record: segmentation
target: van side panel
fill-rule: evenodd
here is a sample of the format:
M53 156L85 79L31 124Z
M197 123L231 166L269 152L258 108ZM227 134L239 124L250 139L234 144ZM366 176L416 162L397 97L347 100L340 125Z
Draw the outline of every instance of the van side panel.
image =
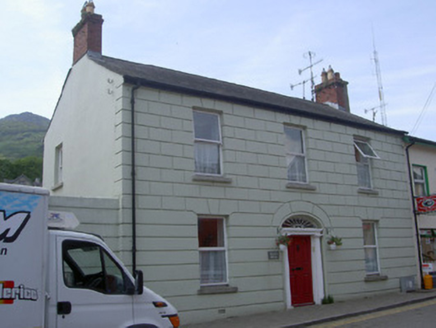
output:
M48 232L45 224L47 213L48 192L40 189L0 184L0 322L1 327L44 327L45 285L45 271L47 238Z

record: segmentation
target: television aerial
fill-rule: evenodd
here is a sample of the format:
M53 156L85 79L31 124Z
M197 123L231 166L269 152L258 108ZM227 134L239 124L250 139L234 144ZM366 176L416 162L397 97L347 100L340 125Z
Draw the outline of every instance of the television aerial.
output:
M306 67L298 70L299 75L301 75L304 71L309 70L310 72L310 78L298 83L290 85L292 91L296 86L303 85L303 99L305 99L305 84L310 81L311 83L311 100L314 101L315 87L315 85L313 73L313 67L321 62L322 62L323 58L315 62L313 62L313 58L317 55L313 52L311 51L307 51L309 52L303 54L303 57L309 59L309 66Z

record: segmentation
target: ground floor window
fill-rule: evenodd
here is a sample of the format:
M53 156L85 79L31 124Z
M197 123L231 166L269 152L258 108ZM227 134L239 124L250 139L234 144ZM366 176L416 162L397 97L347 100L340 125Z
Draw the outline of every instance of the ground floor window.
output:
M202 286L227 284L227 255L225 229L225 218L199 218L198 223L199 263L200 261L200 283Z
M432 263L434 268L436 261L436 229L427 229L425 230L420 230L421 244L422 259L424 263Z
M363 221L363 237L365 257L365 266L366 274L371 275L380 273L379 264L378 254L377 235L376 222L368 221Z

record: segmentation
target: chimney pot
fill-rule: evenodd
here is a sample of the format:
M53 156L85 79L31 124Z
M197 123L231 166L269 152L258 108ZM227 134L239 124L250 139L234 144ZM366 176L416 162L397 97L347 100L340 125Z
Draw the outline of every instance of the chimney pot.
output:
M327 73L323 67L323 70L321 74L321 77L322 83L326 83L327 81Z
M328 80L332 80L334 77L334 72L331 66L329 64L329 70L328 68L327 76Z
M94 5L93 1L88 1L85 8L86 13L89 13L94 14L95 5Z
M320 103L327 104L335 108L348 112L350 112L349 101L348 97L347 84L349 83L341 79L339 72L334 72L330 65L327 72L323 69L321 74L322 82L315 86L316 103Z
M83 56L89 51L96 52L100 54L102 53L102 27L103 21L102 16L94 13L95 6L92 0L85 3L81 11L81 20L72 30L74 41L73 65Z

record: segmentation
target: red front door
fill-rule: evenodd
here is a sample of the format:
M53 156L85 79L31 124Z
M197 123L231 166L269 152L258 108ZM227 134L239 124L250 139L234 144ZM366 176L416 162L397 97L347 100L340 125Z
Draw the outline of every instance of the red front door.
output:
M290 281L292 304L294 306L299 306L313 304L313 291L312 278L311 255L311 240L310 236L292 236L292 241L288 247L288 256L290 275Z

